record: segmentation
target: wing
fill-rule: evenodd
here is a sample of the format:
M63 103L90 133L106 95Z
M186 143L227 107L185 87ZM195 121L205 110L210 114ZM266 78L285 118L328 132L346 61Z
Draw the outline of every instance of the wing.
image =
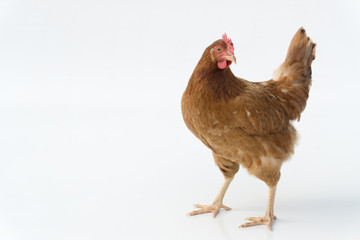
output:
M282 131L284 129L288 126L289 118L286 112L281 105L281 100L268 89L268 82L256 83L247 82L247 86L242 94L235 98L233 103L232 103L235 108L234 115L236 115L236 127L238 127L248 134L255 135L266 135Z

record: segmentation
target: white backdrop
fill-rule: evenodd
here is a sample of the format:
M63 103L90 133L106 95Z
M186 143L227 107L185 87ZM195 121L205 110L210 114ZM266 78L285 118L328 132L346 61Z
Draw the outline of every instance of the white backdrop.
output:
M228 1L91 1L87 0L41 1L1 0L0 5L0 238L5 240L80 239L359 239L360 189L359 163L360 107L358 70L360 65L360 1ZM215 220L210 215L186 216L194 203L211 204L224 180L220 172L215 166L210 151L187 130L181 116L180 101L188 80L204 49L225 32L233 39L238 64L230 66L236 75L252 81L263 81L271 78L272 71L283 61L292 36L301 25L317 44L317 57L313 64L313 83L307 107L297 128L301 136L295 155L283 167L275 204L275 212L279 219L270 233L265 226L242 229L237 228L247 217L264 215L268 190L265 184L241 168L223 201L234 209L228 212L221 211Z

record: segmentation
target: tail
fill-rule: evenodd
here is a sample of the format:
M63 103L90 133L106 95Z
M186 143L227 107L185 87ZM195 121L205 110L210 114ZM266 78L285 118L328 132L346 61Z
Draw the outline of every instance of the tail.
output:
M274 82L277 87L275 91L283 107L291 119L300 119L300 114L305 108L312 80L312 73L311 66L312 62L315 58L315 51L316 45L307 35L305 29L301 27L294 36L290 44L285 61L278 68L273 75Z

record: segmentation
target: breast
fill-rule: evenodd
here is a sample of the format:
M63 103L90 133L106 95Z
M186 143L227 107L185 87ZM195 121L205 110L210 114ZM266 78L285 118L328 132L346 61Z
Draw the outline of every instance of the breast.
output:
M234 129L223 127L222 129L217 127L217 131L210 132L205 136L208 142L215 150L219 155L234 162L236 162L247 168L251 167L254 164L261 164L261 160L271 159L277 162L278 161L282 162L288 160L293 153L297 138L295 129L291 124L285 129L279 133L260 136L246 134L240 129Z

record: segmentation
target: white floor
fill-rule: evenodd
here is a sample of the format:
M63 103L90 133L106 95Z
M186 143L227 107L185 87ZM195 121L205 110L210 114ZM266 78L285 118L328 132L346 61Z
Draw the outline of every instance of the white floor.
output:
M211 203L222 183L222 176L214 165L210 152L188 134L182 123L178 109L165 108L160 111L148 109L125 109L120 107L88 108L57 106L35 107L21 107L1 110L7 120L2 120L2 140L0 220L0 236L5 239L203 239L258 239L262 237L281 239L344 239L357 239L360 235L358 176L357 170L341 165L337 166L337 160L328 153L321 151L333 149L331 141L318 145L313 133L304 132L296 156L284 166L276 200L276 213L279 219L275 222L273 232L269 232L265 226L242 229L236 228L243 222L245 217L264 215L267 198L267 186L243 170L239 171L225 198L225 203L234 209L228 212L221 211L215 220L209 215L189 217L185 214L192 210L194 203ZM304 117L304 123L301 129L306 130L311 120ZM356 159L342 159L350 164ZM147 116L145 123L141 116Z
M354 1L324 2L303 1L288 3L278 2L271 5L267 2L246 4L237 1L229 5L218 3L143 3L139 4L119 1L78 1L53 2L1 1L0 6L0 193L0 240L111 239L328 239L360 239L360 177L359 172L360 110L358 67L360 63L358 2ZM213 161L210 151L187 130L181 116L180 99L192 71L206 46L226 31L235 43L235 54L239 63L231 68L237 75L256 81L270 79L271 73L283 58L292 35L301 25L305 26L310 36L318 43L317 56L313 66L313 83L307 107L297 128L301 136L294 157L283 166L275 203L275 213L278 218L270 233L265 226L239 229L246 217L261 216L265 213L268 190L265 184L241 169L230 186L224 203L234 209L228 212L222 211L214 220L210 215L187 216L195 203L207 204L212 202L220 188L223 178ZM210 18L212 11L220 11L229 20L225 26Z

